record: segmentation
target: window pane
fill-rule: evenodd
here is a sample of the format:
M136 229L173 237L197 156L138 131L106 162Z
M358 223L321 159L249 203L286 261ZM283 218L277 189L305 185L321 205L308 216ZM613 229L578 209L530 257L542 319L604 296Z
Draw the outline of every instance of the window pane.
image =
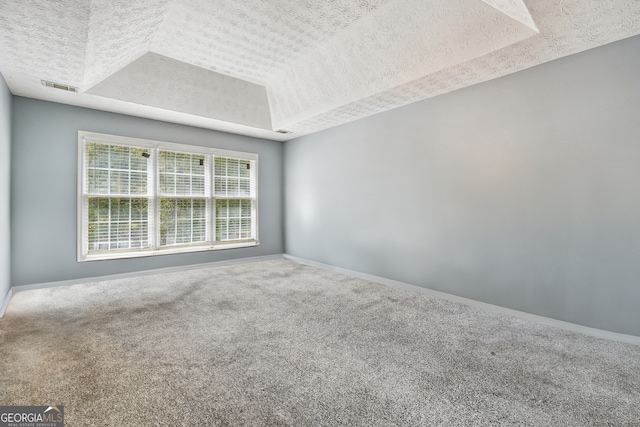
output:
M129 219L130 213L130 207L131 199L111 199L112 217L119 221L125 221Z
M125 171L117 171L113 170L115 171L111 171L110 184L110 194L129 194L129 172Z
M240 201L238 200L229 200L228 203L228 214L230 218L239 218L240 216Z
M194 219L193 224L193 240L196 241L201 242L206 240L206 220L202 219Z
M148 187L147 182L147 174L149 150L144 148L136 147L129 147L89 142L85 146L87 162L86 169L87 192L92 195L97 195L101 194L112 195L147 194Z
M200 194L204 195L205 193L205 178L202 174L202 176L195 176L195 175L191 177L191 182L192 194Z
M133 199L131 207L131 217L132 221L146 221L148 213L148 204L146 199Z
M168 173L175 173L176 152L160 151L159 156L159 168L161 173L165 172Z
M222 241L229 240L228 237L228 229L227 227L228 223L228 219L224 218L217 218L216 221L216 241Z
M205 155L172 152L168 151L159 151L159 170L160 194L165 195L198 196L204 196L207 192L206 184L208 180L206 178L207 159Z
M86 146L88 168L109 168L109 145L93 143L89 143Z
M218 196L243 197L250 197L253 193L253 187L252 182L253 178L252 171L252 161L220 157L216 157L214 163L215 193Z
M110 148L110 169L119 169L130 170L130 147L116 146L112 145Z
M191 155L187 154L180 153L176 153L175 158L176 156L176 172L178 173L182 173L189 174L191 170L190 165L190 159Z
M230 240L234 240L239 239L239 219L235 218L230 218L228 222L228 239Z
M147 157L145 157L145 154L148 154L148 150L143 148L131 147L131 171L145 171L146 173L147 167Z
M199 155L193 154L195 155L191 155L191 173L195 175L204 175L205 171L205 156L203 155Z
M252 213L252 201L239 199L227 200L221 200L219 198L216 202L216 241L224 241L254 238L253 234Z
M215 194L221 196L226 196L227 194L227 179L223 177L216 176L215 179Z
M238 179L234 178L228 178L227 183L227 189L228 195L232 196L236 196L240 194L238 194L239 188L239 183Z
M131 172L130 177L130 194L146 194L147 190L147 171L143 172Z
M160 201L160 245L165 246L181 244L198 243L206 241L207 229L206 231L207 199L182 199L162 198Z
M251 174L251 161L247 160L240 160L239 163L239 176L243 178L250 178Z
M177 175L176 177L175 194L180 195L191 195L190 182L190 177L187 175Z
M159 181L159 190L161 194L175 194L175 174L160 174Z
M89 197L88 202L88 241L89 251L117 249L142 248L149 248L148 211L148 199Z
M94 194L109 194L109 170L94 169L90 169L87 171L88 185L88 189L89 193Z
M238 188L238 195L243 196L250 196L251 194L251 184L250 179L245 179L241 178L239 181Z

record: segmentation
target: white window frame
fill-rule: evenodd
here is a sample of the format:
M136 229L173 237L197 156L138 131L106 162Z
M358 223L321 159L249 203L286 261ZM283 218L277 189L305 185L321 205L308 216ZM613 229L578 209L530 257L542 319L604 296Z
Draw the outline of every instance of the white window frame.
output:
M101 260L122 259L163 255L259 246L258 217L258 154L191 145L89 132L79 130L78 135L77 224L77 262ZM149 194L143 197L150 199L149 220L152 249L114 250L88 253L88 211L85 207L90 195L86 193L85 154L85 142L91 142L151 149L150 159L153 177ZM208 200L208 225L207 242L181 245L160 247L159 170L157 161L159 150L208 155L211 164ZM253 173L255 177L253 195L246 197L236 197L240 199L252 199L252 214L253 238L230 241L215 241L216 235L215 225L216 221L215 212L216 206L214 161L215 156L233 158L252 161Z

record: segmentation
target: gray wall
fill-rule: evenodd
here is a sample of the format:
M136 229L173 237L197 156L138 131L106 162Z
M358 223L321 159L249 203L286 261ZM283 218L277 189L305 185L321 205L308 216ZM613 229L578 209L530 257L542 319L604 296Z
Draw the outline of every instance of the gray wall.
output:
M11 205L12 221L12 285L20 285L91 277L158 268L283 253L282 206L282 143L234 135L208 130L19 97L13 98L12 193ZM76 262L77 150L77 134L79 130L252 152L259 153L259 227L261 245L257 247L110 261Z
M10 278L10 199L10 166L11 144L11 110L12 96L6 84L2 75L0 73L0 306L2 305L11 285Z
M285 143L285 250L292 255L540 315L615 332L640 335L640 95L640 37L635 37L494 80Z

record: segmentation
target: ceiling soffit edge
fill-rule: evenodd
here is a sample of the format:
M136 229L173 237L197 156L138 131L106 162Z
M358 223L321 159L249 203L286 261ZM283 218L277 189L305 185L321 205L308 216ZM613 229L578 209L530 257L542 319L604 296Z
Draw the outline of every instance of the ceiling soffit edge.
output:
M323 45L301 58L293 65L267 83L272 106L272 116L275 128L288 127L322 113L407 83L439 71L480 57L538 34L535 30L480 0L407 0L388 4L352 26Z

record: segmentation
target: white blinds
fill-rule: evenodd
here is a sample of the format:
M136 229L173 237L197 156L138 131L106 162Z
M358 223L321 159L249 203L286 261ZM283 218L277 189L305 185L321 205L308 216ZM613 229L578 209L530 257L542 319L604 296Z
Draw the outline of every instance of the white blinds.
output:
M160 246L199 243L207 241L208 203L206 199L160 198Z
M79 187L79 260L118 258L221 248L257 245L257 154L238 152L81 132L79 158L81 180Z
M253 232L253 200L240 200L218 199L216 202L216 240L221 241L244 239L252 238Z
M160 150L158 159L159 177L159 189L160 195L189 196L205 196L210 193L209 184L210 179L208 178L210 169L209 162L210 157L202 154L196 154L182 153Z
M221 157L215 157L215 195L222 197L253 197L255 193L254 183L255 181L255 167L254 162L250 160Z
M214 168L215 196L217 197L215 209L216 227L215 240L220 241L229 241L254 238L255 232L255 202L253 198L255 194L255 162L251 160L222 157L215 157Z
M207 197L210 193L210 157L203 154L183 153L163 150L159 150L158 159L160 206L160 245L165 246L201 243L206 241L209 227L208 202Z
M149 204L148 199L138 198L120 198L94 197L88 196L88 251L95 251L119 249L129 249L149 247Z
M87 177L86 181L87 186L86 190L88 194L99 195L130 195L137 194L148 195L148 163L149 149L129 147L90 142L86 144L86 169Z
M87 248L88 252L122 249L141 249L150 247L151 243L149 228L149 149L90 142L86 142L85 147L85 193L83 199L83 210L87 220Z

